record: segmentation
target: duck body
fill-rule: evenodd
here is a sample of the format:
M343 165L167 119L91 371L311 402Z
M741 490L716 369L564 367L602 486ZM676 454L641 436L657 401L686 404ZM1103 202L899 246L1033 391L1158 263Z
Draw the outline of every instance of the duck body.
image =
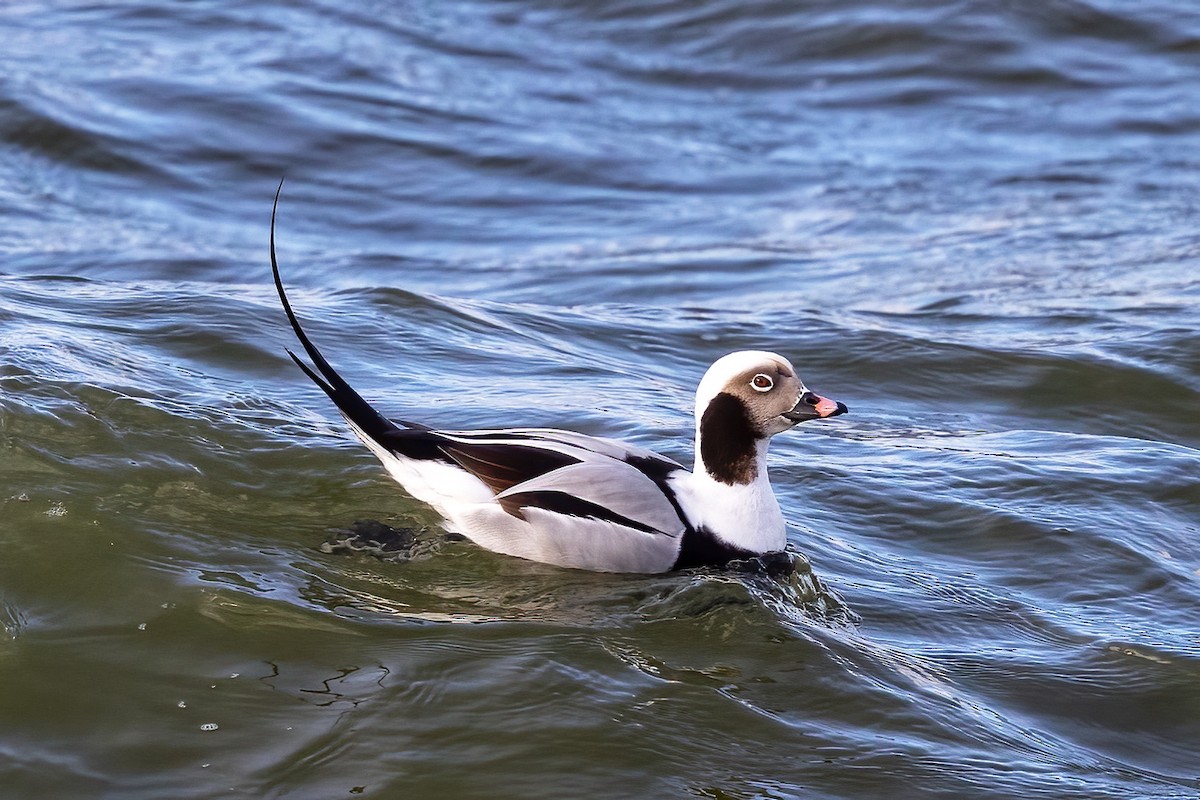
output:
M717 565L785 548L785 524L767 475L766 456L770 437L804 420L845 414L846 406L808 392L784 357L761 351L738 351L716 361L701 380L696 397L696 472L657 453L610 439L561 430L532 428L462 431L433 429L420 423L387 419L366 402L331 366L301 328L283 287L275 252L273 210L270 249L275 285L291 326L314 366L310 366L289 350L288 355L329 396L355 432L408 494L437 510L447 528L494 552L564 567L607 572L655 573L690 567Z
M433 507L444 518L446 527L495 552L559 566L610 572L665 572L677 566L683 541L691 527L676 498L674 484L689 474L680 464L659 455L612 440L552 429L520 429L465 431L399 429L375 438L351 423L353 429L409 494Z

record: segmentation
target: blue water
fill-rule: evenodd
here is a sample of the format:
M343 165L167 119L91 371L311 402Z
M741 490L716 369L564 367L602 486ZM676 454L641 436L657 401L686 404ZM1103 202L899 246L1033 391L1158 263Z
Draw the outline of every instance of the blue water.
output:
M1185 798L1200 796L1200 475L1200 6L1186 2L465 2L9 2L0 7L0 767L0 798L262 797ZM692 392L708 363L735 348L771 349L791 357L810 388L849 404L852 413L775 438L770 471L802 568L788 580L706 571L651 577L584 574L508 559L438 535L436 516L396 488L283 351L294 344L270 282L266 245L273 192L285 175L277 235L281 262L300 317L334 364L383 412L440 426L548 425L627 439L690 464ZM411 559L331 552L320 545L362 519L423 532Z

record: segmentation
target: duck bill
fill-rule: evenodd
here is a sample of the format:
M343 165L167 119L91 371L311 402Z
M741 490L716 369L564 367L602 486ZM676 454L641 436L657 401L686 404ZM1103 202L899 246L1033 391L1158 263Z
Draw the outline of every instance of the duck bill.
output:
M819 418L826 418L848 413L848 409L845 404L817 395L812 392L804 392L800 397L792 410L785 412L782 416L792 422L796 423Z

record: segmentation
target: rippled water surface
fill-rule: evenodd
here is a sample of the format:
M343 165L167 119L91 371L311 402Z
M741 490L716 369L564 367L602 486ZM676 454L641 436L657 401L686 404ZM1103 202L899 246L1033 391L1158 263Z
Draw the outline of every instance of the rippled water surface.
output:
M1200 8L1184 0L808 2L84 2L8 0L0 10L0 798L291 797L1200 798ZM385 412L443 426L547 425L624 438L690 463L692 391L709 362L734 348L785 352L814 389L849 404L852 413L776 438L770 467L799 567L790 578L706 570L661 576L598 575L538 566L442 538L431 512L402 494L283 352L292 342L270 282L266 248L272 193L286 174L278 231L281 262L302 317L333 362ZM422 531L412 559L382 558L320 546L361 519Z

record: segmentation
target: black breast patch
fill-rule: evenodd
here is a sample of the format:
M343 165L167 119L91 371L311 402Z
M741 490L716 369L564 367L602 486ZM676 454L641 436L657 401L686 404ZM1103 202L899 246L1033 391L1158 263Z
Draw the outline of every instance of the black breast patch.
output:
M714 567L723 566L734 560L745 559L754 556L753 552L724 542L702 527L698 529L689 528L682 537L680 550L673 568L674 570L709 566Z

